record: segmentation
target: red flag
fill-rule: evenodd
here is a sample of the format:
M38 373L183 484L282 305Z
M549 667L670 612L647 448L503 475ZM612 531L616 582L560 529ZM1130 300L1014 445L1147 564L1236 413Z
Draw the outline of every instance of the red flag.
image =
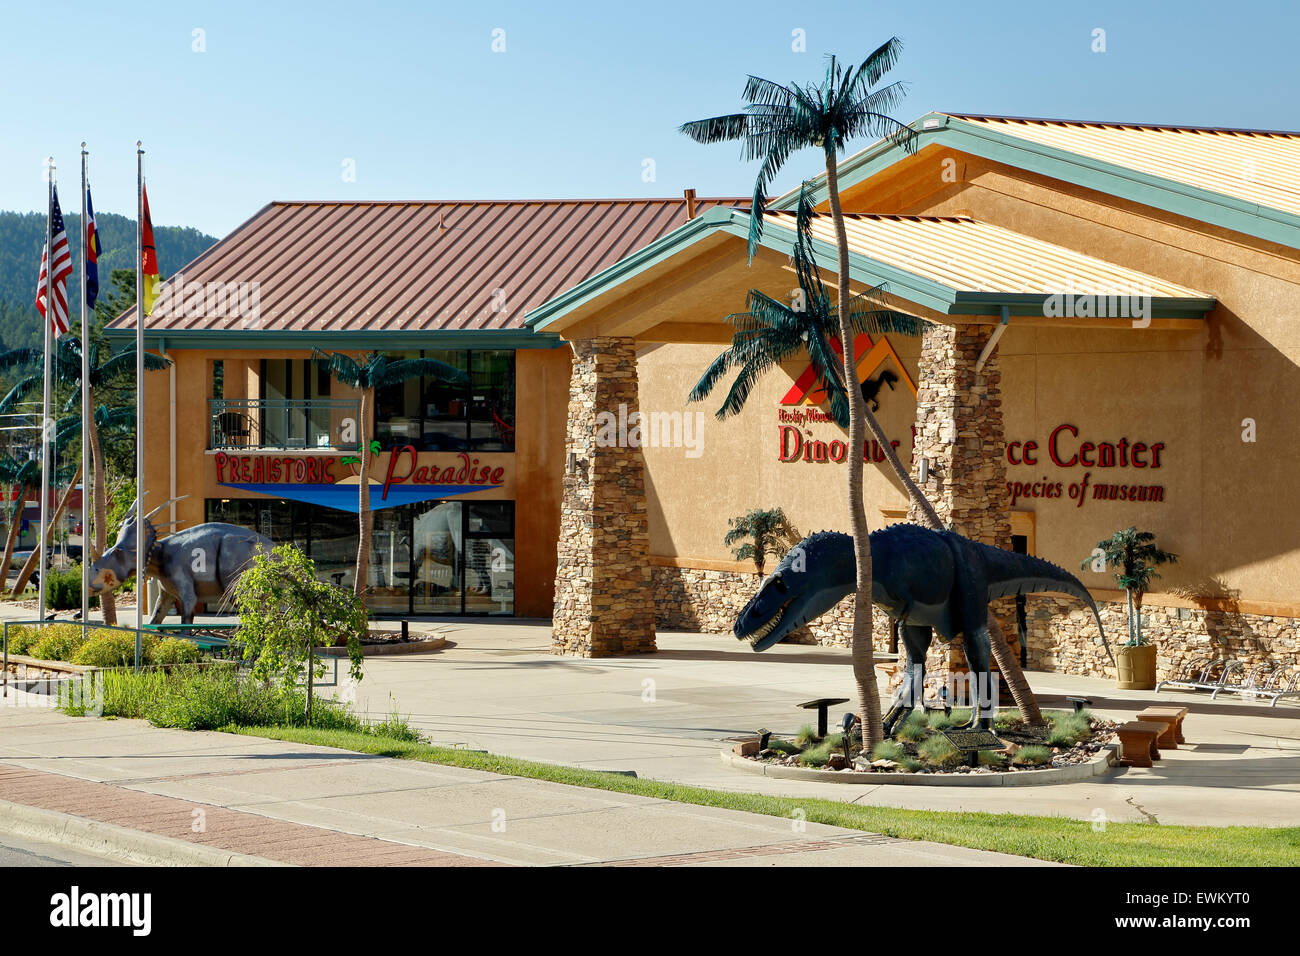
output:
M141 253L142 299L144 316L150 315L158 293L159 271L146 187L142 187L143 211L141 226Z

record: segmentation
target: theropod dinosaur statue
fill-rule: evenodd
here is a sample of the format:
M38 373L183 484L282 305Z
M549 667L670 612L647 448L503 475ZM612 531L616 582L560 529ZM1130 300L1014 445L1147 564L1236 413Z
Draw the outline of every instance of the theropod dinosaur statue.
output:
M988 602L1000 597L1037 592L1059 592L1078 598L1091 609L1109 655L1110 651L1096 606L1085 587L1071 573L1042 559L982 544L950 531L935 531L913 524L897 524L870 533L873 576L871 601L901 624L908 662L907 675L883 723L888 736L916 705L923 684L926 654L935 631L944 643L961 633L972 677L971 726L990 726L991 689ZM796 628L824 614L855 590L856 566L852 537L847 534L823 531L807 537L790 551L737 617L734 632L738 639L749 641L757 652L767 649Z
M173 604L177 605L183 623L192 623L199 602L223 600L259 551L270 553L274 546L268 538L247 529L226 523L209 522L176 532L160 540L151 518L169 504L170 499L144 517L146 573L159 581L161 591L152 612L151 623L161 623ZM91 565L89 589L93 593L115 589L136 573L137 500L124 520L115 544ZM136 599L143 600L143 592Z

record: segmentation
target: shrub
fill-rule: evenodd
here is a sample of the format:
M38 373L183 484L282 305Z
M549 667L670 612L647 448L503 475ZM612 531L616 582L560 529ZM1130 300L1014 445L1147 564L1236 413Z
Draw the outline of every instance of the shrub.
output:
M788 741L777 738L769 738L768 747L787 755L797 754L800 750L796 745Z
M39 628L28 625L12 625L7 629L8 641L8 649L10 654L28 654L33 645L38 642L41 636Z
M55 661L72 661L83 642L82 628L78 625L70 624L59 624L41 627L40 636L30 647L30 655L40 659Z
M81 565L77 564L64 571L59 571L51 569L47 571L45 589L47 606L55 610L72 610L81 608ZM98 606L98 596L91 596L90 607Z
M814 743L817 739L816 728L811 724L804 724L800 728L795 737L796 743L803 747L807 747Z
M165 637L150 648L147 660L150 665L170 666L180 664L196 663L201 659L202 655L197 645L190 641L174 637Z
M92 632L88 638L76 651L72 658L73 663L104 668L133 666L135 659L135 636L126 632L105 630L98 633Z
M1005 767L1008 759L1007 755L998 751L989 750L979 751L979 765L997 768Z
M1049 749L1038 745L1028 745L1019 749L1012 758L1012 763L1019 765L1032 766L1047 763L1051 756Z
M913 710L897 729L894 735L896 739L909 742L918 742L926 738L930 733L927 717L923 711Z
M929 765L936 767L946 767L955 765L961 762L962 756L955 746L945 737L941 735L932 735L925 740L918 746L918 756Z
M899 762L902 757L906 756L905 751L901 744L891 740L885 740L875 746L870 753L873 760L887 760Z

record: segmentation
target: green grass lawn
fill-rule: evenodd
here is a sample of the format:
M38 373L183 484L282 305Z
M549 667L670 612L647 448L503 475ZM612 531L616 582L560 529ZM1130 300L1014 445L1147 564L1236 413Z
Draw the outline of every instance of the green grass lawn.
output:
M1011 814L941 812L856 805L831 800L781 797L727 792L379 737L371 734L315 728L261 726L229 729L247 735L486 771L571 785L789 818L801 810L807 821L872 832L905 839L923 840L1085 866L1293 866L1300 857L1300 828L1170 826L1146 823L1108 823L1103 832L1094 832L1091 820Z

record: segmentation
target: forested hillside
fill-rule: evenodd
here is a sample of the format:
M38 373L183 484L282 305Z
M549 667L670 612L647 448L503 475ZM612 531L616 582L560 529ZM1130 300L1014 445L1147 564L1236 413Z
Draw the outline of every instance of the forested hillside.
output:
M43 213L0 212L0 347L41 346L41 324L34 303L41 248L45 239L46 218ZM103 249L98 266L101 290L107 290L112 270L116 268L134 269L135 241L135 220L117 214L97 212L96 219ZM154 230L161 271L164 276L170 276L217 241L193 228L155 225ZM65 210L64 216L75 267L79 270L82 238L79 213ZM79 322L79 271L73 271L68 290L73 326ZM75 190L71 198L79 204Z

